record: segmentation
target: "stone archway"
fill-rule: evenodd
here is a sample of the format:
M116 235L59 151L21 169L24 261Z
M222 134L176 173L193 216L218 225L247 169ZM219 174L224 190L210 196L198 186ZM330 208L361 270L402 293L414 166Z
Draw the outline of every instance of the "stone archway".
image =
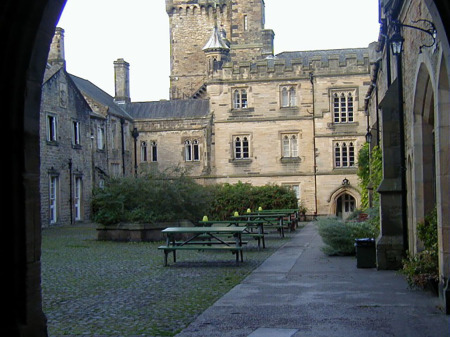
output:
M446 310L448 315L450 312L450 287L449 283L450 267L450 224L448 219L450 218L450 204L448 198L450 194L450 141L449 137L450 131L450 99L449 70L447 66L449 61L443 56L441 60L440 70L438 74L438 85L437 90L438 104L436 108L436 112L437 127L435 132L436 146L438 150L436 153L436 184L438 187L436 192L438 225L439 259L440 281L441 279L440 291L446 302ZM447 286L445 294L444 286Z
M408 171L408 189L410 196L408 208L409 228L410 235L409 240L409 251L416 253L422 249L416 237L418 223L422 222L427 214L431 212L436 206L436 184L435 135L435 108L434 110L435 95L433 85L429 71L423 62L419 67L416 82L416 87L413 110L414 114L412 133L412 145L409 150L412 154L412 161L411 170Z
M41 234L39 182L39 115L41 92L41 86L50 44L53 37L55 27L65 4L65 0L5 0L0 3L0 30L2 34L2 52L0 56L0 73L3 79L0 83L0 89L4 98L2 112L2 140L5 145L3 151L3 189L7 194L2 203L3 217L2 235L4 239L1 246L3 259L2 267L3 271L2 287L5 300L1 303L3 316L0 332L2 336L47 336L46 319L42 310L40 279Z
M358 191L351 187L346 186L339 188L333 192L330 196L328 200L330 204L329 214L334 215L345 220L349 215L359 207L360 199L360 195Z

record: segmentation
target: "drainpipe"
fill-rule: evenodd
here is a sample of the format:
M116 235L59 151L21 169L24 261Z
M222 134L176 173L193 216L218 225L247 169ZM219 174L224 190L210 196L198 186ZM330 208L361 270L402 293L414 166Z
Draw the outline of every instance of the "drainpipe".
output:
M125 144L124 127L125 122L124 118L122 118L120 119L121 125L121 135L122 159L122 166L123 176L125 176L126 169L125 168Z
M72 175L72 159L69 159L68 168L69 166L69 195L70 213L70 223L72 226L73 222L73 194Z
M311 72L309 75L312 88L312 96L313 100L312 109L313 134L313 158L314 180L314 197L315 207L314 216L317 217L318 206L317 195L317 172L316 151L316 144L315 123L315 93L314 78L314 74Z

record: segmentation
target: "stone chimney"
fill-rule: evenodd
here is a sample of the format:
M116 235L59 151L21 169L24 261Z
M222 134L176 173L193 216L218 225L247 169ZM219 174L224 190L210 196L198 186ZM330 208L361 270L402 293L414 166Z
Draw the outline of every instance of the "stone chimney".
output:
M129 68L129 64L123 59L119 59L114 62L115 78L115 99L116 103L120 104L131 103L130 93Z
M65 66L65 60L64 37L64 29L58 27L55 29L55 33L50 47L48 58L48 62L51 66L56 65L60 64L64 66Z

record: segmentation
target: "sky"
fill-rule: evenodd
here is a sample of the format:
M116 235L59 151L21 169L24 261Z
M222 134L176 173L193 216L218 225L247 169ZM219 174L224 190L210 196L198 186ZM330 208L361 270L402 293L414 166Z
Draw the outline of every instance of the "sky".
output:
M114 61L123 57L130 65L130 88L132 101L153 101L169 98L170 53L169 48L169 19L165 9L165 0L68 0L57 26L65 29L65 53L68 72L90 81L114 97ZM285 51L296 51L366 47L372 42L378 39L379 26L378 19L378 0L265 0L266 10L265 28L274 30L275 34L274 44L275 54Z

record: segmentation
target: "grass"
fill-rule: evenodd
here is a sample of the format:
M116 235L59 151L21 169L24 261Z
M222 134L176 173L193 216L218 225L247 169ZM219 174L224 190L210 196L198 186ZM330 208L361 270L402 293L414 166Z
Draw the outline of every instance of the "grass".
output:
M266 237L266 249L260 251L256 250L256 242L250 242L244 253L244 263L236 266L234 255L228 252L209 252L183 251L177 254L177 264L173 264L168 267L163 267L163 253L156 248L162 243L122 243L97 241L95 228L86 224L73 227L43 229L42 256L42 284L43 308L48 320L48 329L50 337L63 336L173 336L178 333L218 299L241 281L288 239L280 239L277 233Z

